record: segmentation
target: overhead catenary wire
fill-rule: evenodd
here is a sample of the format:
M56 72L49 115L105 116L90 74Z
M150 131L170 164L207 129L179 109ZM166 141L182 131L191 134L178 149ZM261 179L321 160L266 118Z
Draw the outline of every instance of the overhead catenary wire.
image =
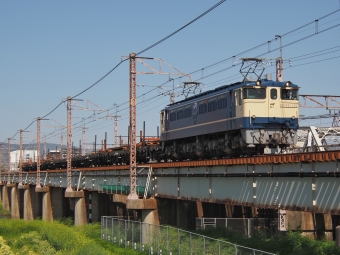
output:
M149 46L143 50L138 52L136 55L139 55L145 52L163 42L171 37L177 33L193 23L207 14L216 8L224 2L227 0L221 0L216 4L191 21L167 36L153 44ZM84 93L95 86L99 83L115 70L124 62L128 60L127 59L123 59L114 67L108 72L95 82L91 85L79 93L72 97L72 99L75 98ZM44 118L48 116L56 110L63 102L61 102L51 111L42 118ZM24 129L25 130L29 128L34 122L32 122L29 126ZM18 132L12 137L12 138L16 136ZM4 144L4 143L5 142L1 143Z
M93 87L106 77L111 73L123 62L127 60L127 58L119 63L112 69L102 77L89 87L71 98L74 98L85 92ZM190 24L190 22L187 24L173 33L154 44L146 48L142 51L141 51L137 54L140 54L147 50L151 46L155 47L156 45L169 38L173 35L178 32L186 26ZM310 22L305 25L301 26L282 35L283 36L285 36L309 25L314 23L316 21L311 21L313 22ZM266 42L242 52L235 56L246 53L261 47L267 44L267 42ZM201 68L198 70L191 73L200 72L201 72L202 69L206 69L211 67L217 64L224 62L224 61L232 59L234 56L218 62L214 64L208 66L204 68ZM229 67L218 71L212 74L210 74L201 78L200 80L207 78L221 72L231 68L233 67ZM317 34L312 34L314 35L311 35L295 41L289 44L284 45L284 47L286 47L292 44L308 38ZM340 10L337 10L320 18L317 20L320 20L333 14L339 11ZM340 25L339 24L334 26L318 32L318 34L336 27ZM44 117L48 116L50 114L58 108L62 103L62 101L59 105L46 115ZM25 130L34 123L34 121L25 129ZM221 1L217 4L220 4L225 1ZM279 48L269 51L271 52L276 50ZM196 21L201 15L195 19ZM270 41L273 41L277 39L274 39ZM218 5L214 7L215 9ZM16 133L13 137L15 137ZM267 54L268 52L264 53ZM211 8L208 11L210 10Z

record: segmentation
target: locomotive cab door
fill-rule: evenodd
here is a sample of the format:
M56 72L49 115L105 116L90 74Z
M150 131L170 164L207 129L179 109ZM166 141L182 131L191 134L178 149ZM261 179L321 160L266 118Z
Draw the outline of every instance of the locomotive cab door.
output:
M272 87L270 89L270 86L267 90L269 94L268 99L268 121L271 122L275 122L277 121L276 118L280 118L280 101L278 98L279 93L278 88Z
M167 133L166 131L168 130L168 111L166 110L164 110L160 112L160 116L161 132L161 136L162 140L166 139Z

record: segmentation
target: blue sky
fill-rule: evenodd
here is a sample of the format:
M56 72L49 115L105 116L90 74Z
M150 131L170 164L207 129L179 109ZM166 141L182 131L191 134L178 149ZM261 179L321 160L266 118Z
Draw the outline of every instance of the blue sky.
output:
M94 83L120 62L122 56L141 51L184 25L214 5L217 1L190 0L182 1L38 1L0 1L0 49L0 89L1 123L0 142L7 142L8 137L15 137L13 143L19 143L18 130L26 128L34 119L45 115L54 109L65 97L76 95ZM260 1L241 0L239 1L226 1L214 10L164 42L142 54L142 56L160 58L184 73L188 73L205 68L192 75L193 79L204 83L206 90L241 80L238 66L230 68L232 61L228 60L209 68L205 67L236 55L236 58L260 56L273 59L279 56L279 40L274 40L276 35L282 35L339 9L339 0L318 1L314 0L286 1L258 0ZM292 67L284 70L284 79L292 81L301 87L300 94L329 94L338 95L338 83L340 32L340 11L318 21L318 34L314 36L316 30L315 23L298 30L282 38L283 48L283 58L292 60ZM109 145L114 142L113 131L113 118L105 119L98 110L93 117L94 109L112 109L114 104L119 105L119 135L126 135L129 121L126 103L129 99L129 66L127 60L101 82L77 98L90 101L96 105L85 111L73 111L75 127L80 127L84 117L86 129L86 143L92 143L96 134L99 142L103 139L106 131ZM146 135L155 135L159 124L159 112L170 100L169 96L157 96L159 92L172 88L168 75L137 75L137 84L144 84L136 89L139 97L137 108L137 130L142 130L142 123L146 120ZM61 131L59 125L66 125L66 105L62 103L42 124L41 134L50 143L60 143L60 135L63 131L65 145L66 141L65 129ZM34 142L36 135L36 122L26 130L33 132L25 133L24 143ZM331 119L304 121L301 125L331 125ZM327 114L327 110L301 109L300 114L308 115ZM241 55L239 53L271 40L270 53L267 45ZM78 146L82 131L78 128L73 130L73 143ZM319 56L296 61L297 56L323 51ZM189 79L173 77L175 86ZM274 66L269 66L264 73L274 73ZM143 66L137 64L137 70L146 71ZM213 75L200 79L223 69L228 69ZM147 62L157 68L158 62ZM307 36L311 37L286 46ZM156 88L165 83L164 90ZM86 101L77 102L85 107ZM164 68L165 72L174 71L169 68ZM115 114L114 110L110 110L111 115ZM184 99L179 96L176 100ZM179 87L176 92L180 93Z

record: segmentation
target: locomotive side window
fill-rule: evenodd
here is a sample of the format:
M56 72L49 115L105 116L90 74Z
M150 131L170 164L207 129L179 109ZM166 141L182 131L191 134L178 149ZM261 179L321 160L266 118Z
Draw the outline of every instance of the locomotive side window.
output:
M214 101L210 101L208 104L208 112L211 112L217 110L217 104L215 100Z
M270 93L271 99L277 99L277 90L275 89L271 89Z
M183 118L187 118L192 116L192 112L191 108L187 108L183 110Z
M179 120L183 118L183 110L178 110L177 113L177 120Z
M218 109L219 110L227 107L227 99L225 98L221 98L217 101Z
M297 100L298 98L298 90L286 89L281 89L281 99L288 100Z
M170 112L170 121L175 121L176 119L176 112L174 111L172 112Z
M202 114L207 113L207 104L205 103L203 103L199 105L199 114Z
M265 99L266 97L266 89L264 88L243 88L243 98L246 99Z

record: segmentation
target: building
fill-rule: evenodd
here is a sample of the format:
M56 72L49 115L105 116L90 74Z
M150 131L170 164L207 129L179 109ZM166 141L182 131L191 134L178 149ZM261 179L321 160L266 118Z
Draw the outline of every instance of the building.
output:
M10 170L13 171L19 171L20 154L20 150L16 150L11 152L10 153ZM35 162L37 158L37 150L23 150L23 162Z

